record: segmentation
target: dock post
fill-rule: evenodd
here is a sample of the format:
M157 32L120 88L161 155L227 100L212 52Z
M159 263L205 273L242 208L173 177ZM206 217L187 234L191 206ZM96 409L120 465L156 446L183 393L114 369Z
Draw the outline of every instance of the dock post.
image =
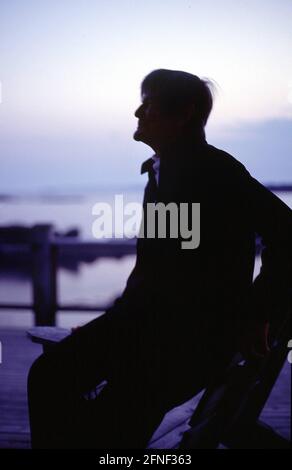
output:
M56 304L56 267L55 250L52 244L53 226L45 224L40 224L32 227L32 261L33 266L32 279L33 301L35 317L35 326L54 326L55 324Z

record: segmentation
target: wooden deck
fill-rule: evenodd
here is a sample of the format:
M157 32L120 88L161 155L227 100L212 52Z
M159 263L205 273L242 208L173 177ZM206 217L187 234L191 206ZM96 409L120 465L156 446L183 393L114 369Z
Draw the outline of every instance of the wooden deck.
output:
M0 340L2 344L2 364L0 364L0 448L24 449L30 447L30 441L27 409L26 386L27 374L30 366L36 357L42 352L39 345L31 343L27 338L24 330L16 329L5 329L0 332ZM261 418L283 436L290 439L290 427L291 405L290 401L291 389L291 366L287 361L262 414ZM195 398L168 413L160 427L155 433L149 447L156 448L174 448L179 441L183 432L188 428L187 421L200 397Z

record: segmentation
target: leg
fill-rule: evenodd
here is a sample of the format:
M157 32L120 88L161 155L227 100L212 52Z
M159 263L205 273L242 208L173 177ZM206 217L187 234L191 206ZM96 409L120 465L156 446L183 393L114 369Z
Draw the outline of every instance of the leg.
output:
M151 437L161 422L167 411L183 403L204 389L203 378L198 364L192 361L192 369L186 368L181 364L176 364L174 358L170 363L162 365L160 360L149 363L136 357L132 364L128 361L128 373L124 371L117 384L114 379L103 391L94 410L96 413L94 429L88 441L89 448L113 449L145 449ZM143 364L143 370L134 369L139 364Z
M110 384L103 391L92 408L91 432L87 434L86 442L83 448L96 449L145 449L149 440L163 418L166 411L163 406L155 408L151 402L151 395L148 390L141 390L137 383L132 382L115 387Z
M112 329L112 315L105 315L84 326L60 343L50 352L41 356L33 365L30 371L28 379L28 395L32 442L33 448L73 448L79 445L80 432L84 431L83 423L86 419L86 413L92 404L81 397L83 393L90 390L104 379L108 378L109 364L115 353L116 336L118 327Z
M98 403L83 400L82 395L93 388L104 379L121 384L125 383L124 377L131 377L135 372L130 363L139 363L140 337L143 330L143 312L129 307L129 302L125 308L121 307L112 309L101 317L89 323L61 342L50 352L42 356L33 364L28 377L28 394L32 444L33 448L76 448L87 445L87 439L82 440L87 429L90 435L91 422L93 430L97 425L98 421L93 420L94 410L98 410Z
M33 448L135 448L144 448L166 412L196 394L203 386L205 371L192 344L188 347L184 333L181 338L176 327L172 330L148 313L122 309L121 311L110 312L79 329L72 335L57 345L53 351L40 357L31 368L28 381L28 394ZM105 379L110 384L102 393L100 399L92 402L83 400L81 395Z

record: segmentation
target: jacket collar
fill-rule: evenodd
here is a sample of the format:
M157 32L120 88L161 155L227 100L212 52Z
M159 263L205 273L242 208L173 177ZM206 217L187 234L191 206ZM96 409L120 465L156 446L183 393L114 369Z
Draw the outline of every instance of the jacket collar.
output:
M147 159L147 160L142 163L141 168L141 174L148 172L152 170L154 161L152 157L151 157Z

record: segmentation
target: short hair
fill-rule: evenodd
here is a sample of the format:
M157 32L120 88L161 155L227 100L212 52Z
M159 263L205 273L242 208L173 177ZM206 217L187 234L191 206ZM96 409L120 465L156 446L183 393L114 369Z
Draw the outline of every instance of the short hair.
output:
M177 114L183 111L188 104L195 104L195 109L194 116L190 121L190 125L198 127L204 128L206 124L213 106L213 96L215 89L214 83L207 79L202 79L195 75L182 71L162 69L157 69L148 74L144 79L141 85L141 94L150 93L156 96L160 102L164 112L168 114Z

